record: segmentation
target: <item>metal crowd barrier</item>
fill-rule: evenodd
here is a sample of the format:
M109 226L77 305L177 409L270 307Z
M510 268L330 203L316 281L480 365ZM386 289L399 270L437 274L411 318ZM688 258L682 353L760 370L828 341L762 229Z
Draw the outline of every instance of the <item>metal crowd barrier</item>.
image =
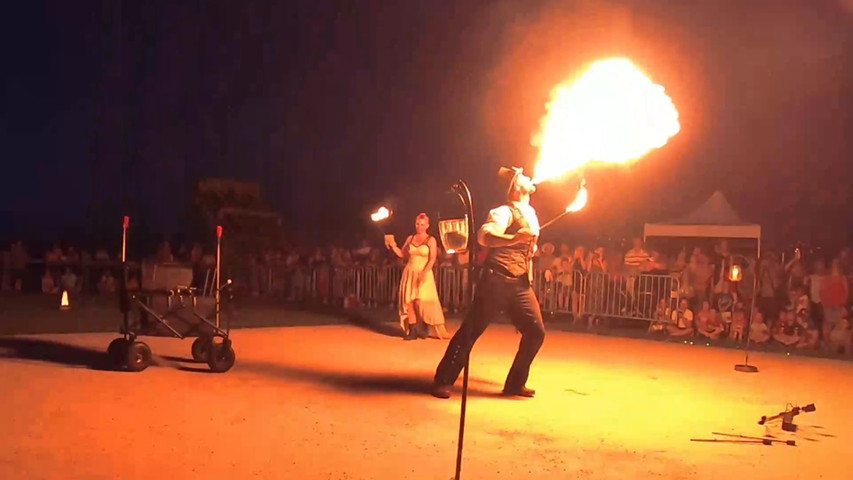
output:
M404 269L400 266L377 266L334 267L326 265L292 267L255 264L237 267L226 273L244 293L255 296L278 296L292 301L334 304L349 307L359 306L396 308L400 278ZM670 312L677 307L680 284L677 278L667 275L622 276L603 273L586 273L582 272L562 273L541 270L534 273L533 287L544 313L554 315L613 317L653 321L662 301ZM117 262L56 263L30 262L23 276L23 293L34 293L40 291L42 276L50 275L56 285L51 293L61 290L61 275L68 269L78 276L76 291L86 294L98 293L98 283L103 272L111 271L116 279L122 266ZM437 289L442 306L448 313L464 311L471 293L467 291L467 268L458 266L437 266L434 271ZM194 280L203 295L209 295L212 287L213 270L199 267ZM2 290L12 290L12 276L4 270Z
M609 317L654 321L658 310L671 311L677 307L680 284L677 278L667 275L651 275L623 276L597 272L587 273L577 271L562 274L548 271L537 271L534 275L533 288L544 312L551 315L567 314L577 318L586 316ZM352 307L396 307L400 277L403 269L397 266L381 267L364 266L356 267L333 267L322 266L311 269L281 269L270 275L268 292L276 292L274 285L290 285L283 293L289 299L297 301L313 301ZM439 298L444 309L450 313L464 310L470 297L467 287L467 268L439 266L434 271Z

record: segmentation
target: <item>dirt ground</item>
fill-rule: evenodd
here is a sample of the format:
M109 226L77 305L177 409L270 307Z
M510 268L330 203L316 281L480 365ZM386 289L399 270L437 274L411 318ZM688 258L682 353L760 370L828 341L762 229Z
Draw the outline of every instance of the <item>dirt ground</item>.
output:
M206 365L189 362L190 341L147 337L159 364L141 373L104 371L105 348L115 335L102 333L0 337L0 478L5 479L304 479L451 479L454 473L460 396L441 401L425 393L447 342L435 340L408 342L384 333L352 326L240 329L233 334L237 360L235 368L226 374L209 374ZM474 350L462 479L732 479L845 479L853 476L853 363L757 353L749 358L760 374L737 373L732 368L744 358L734 350L550 331L527 385L537 389L537 398L513 400L498 395L519 339L511 326L493 324ZM762 436L766 429L757 425L759 417L782 411L787 403L815 403L818 411L794 418L801 429L793 435L770 429L777 438L796 439L797 446L691 442L690 438L713 438L711 431Z

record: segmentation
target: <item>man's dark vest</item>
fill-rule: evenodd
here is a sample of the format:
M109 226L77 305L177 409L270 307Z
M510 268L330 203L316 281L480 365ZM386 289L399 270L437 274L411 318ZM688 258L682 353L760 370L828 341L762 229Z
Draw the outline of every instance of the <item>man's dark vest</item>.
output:
M516 245L490 248L484 264L485 268L492 268L501 273L514 277L520 277L528 272L529 263L531 258L531 250L530 245L524 244L518 244ZM512 205L508 205L512 213L512 221L505 233L511 235L517 233L521 228L530 228L518 208Z

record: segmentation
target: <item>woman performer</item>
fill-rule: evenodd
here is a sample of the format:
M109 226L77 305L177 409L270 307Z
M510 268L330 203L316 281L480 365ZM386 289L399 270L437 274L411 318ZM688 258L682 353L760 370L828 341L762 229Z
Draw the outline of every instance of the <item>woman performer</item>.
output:
M427 233L429 226L429 219L426 214L422 213L417 216L415 224L416 233L407 238L402 248L397 247L396 242L389 243L388 247L397 257L407 260L400 282L398 303L401 326L405 334L404 340L413 340L417 338L427 338L431 332L434 337L441 339L450 338L445 328L445 319L438 295L433 273L433 267L436 262L438 248L436 239Z

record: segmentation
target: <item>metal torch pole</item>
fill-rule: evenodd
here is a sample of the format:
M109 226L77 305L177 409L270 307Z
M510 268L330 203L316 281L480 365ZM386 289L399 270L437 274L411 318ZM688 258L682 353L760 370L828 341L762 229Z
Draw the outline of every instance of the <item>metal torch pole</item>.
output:
M216 256L215 291L215 321L217 329L220 328L220 269L221 265L220 261L221 247L221 241L223 230L223 226L217 226L216 231L217 239Z
M459 196L465 208L469 219L468 230L469 255L467 284L468 290L469 309L473 301L474 282L473 267L478 249L476 235L476 227L470 190L464 180L459 180L452 188ZM468 392L470 349L464 358L463 369L463 379L460 414L459 430L457 450L456 468L454 480L461 480L461 471L467 401ZM472 328L468 324L466 328Z
M129 226L129 216L124 216L123 223L122 243L121 258L122 263L126 262L126 250L127 230Z

